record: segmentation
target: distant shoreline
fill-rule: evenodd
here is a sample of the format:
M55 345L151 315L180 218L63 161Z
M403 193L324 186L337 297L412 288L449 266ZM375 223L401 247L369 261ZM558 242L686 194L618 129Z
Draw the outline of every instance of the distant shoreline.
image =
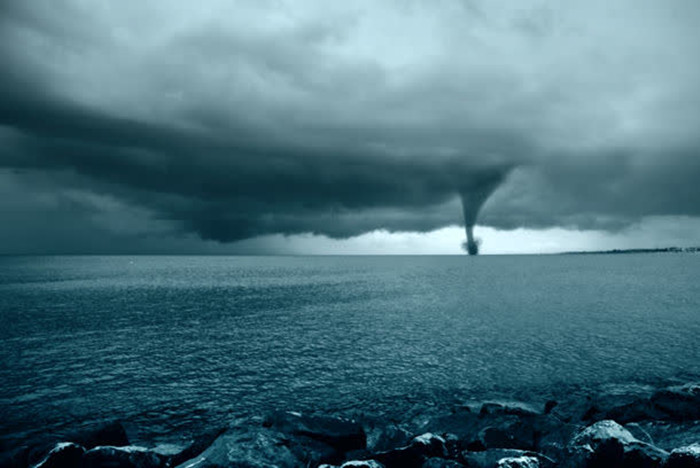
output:
M628 254L651 253L700 253L700 247L667 247L665 248L641 249L617 249L601 251L573 251L563 252L559 255L588 255L611 254Z

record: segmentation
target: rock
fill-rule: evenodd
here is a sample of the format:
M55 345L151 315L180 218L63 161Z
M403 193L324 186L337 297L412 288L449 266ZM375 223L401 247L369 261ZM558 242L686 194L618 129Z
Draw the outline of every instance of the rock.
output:
M584 418L590 420L611 419L622 423L626 423L653 420L687 421L700 419L700 384L688 384L681 386L675 386L655 391L649 396L637 396L622 403L602 405L599 403L591 407Z
M373 427L367 431L367 449L372 452L386 451L392 448L407 445L412 437L408 431L395 424L390 424L382 427Z
M86 451L82 458L82 464L83 468L163 468L166 464L166 458L146 448L134 446L123 447L102 446Z
M68 436L65 440L73 442L83 446L88 450L98 446L111 446L116 447L129 446L130 443L123 425L119 422L111 422L88 430L76 432Z
M653 439L649 433L638 423L631 423L623 425L626 429L637 439L646 443L650 444L654 443Z
M442 437L429 432L416 437L412 440L410 445L413 446L421 447L424 455L428 457L443 457L447 455L446 440Z
M451 415L438 417L428 422L424 429L444 431L454 434L460 439L461 448L465 448L476 451L491 448L517 448L529 450L534 450L540 434L538 427L546 420L553 418L538 413L533 409L521 404L484 403L478 413L465 406Z
M665 468L700 468L700 444L693 444L688 446L682 447L672 450L666 462L663 466Z
M309 416L294 412L278 412L267 417L263 423L264 427L272 428L282 433L309 438L325 444L342 453L367 448L367 438L363 427L354 421L326 416Z
M531 466L552 468L555 464L553 460L539 453L514 449L489 449L484 451L478 452L464 451L461 455L461 459L467 467L474 468L492 468L498 466L500 462L510 460L510 463L517 463L520 461L529 461L533 458L539 464ZM512 466L516 467L521 466L527 467L529 465L521 465L513 464L504 466Z
M441 457L447 455L446 441L441 437L431 433L426 433L414 438L409 445L382 452L373 454L371 458L380 462L388 468L404 468L421 467L427 458L432 457Z
M441 458L429 458L423 464L422 468L465 468L463 464L453 460Z
M653 444L658 447L665 450L670 451L678 447L688 446L700 441L700 420L696 421L665 421L644 421L635 424L642 430L647 433ZM630 431L639 439L649 442L648 440L637 435L634 430Z
M29 464L29 457L30 447L25 446L9 451L0 454L0 468L26 468Z
M291 468L304 465L291 450L289 441L278 432L264 429L260 430L247 430L243 428L237 428L224 433L215 440L210 447L196 457L180 464L176 468L186 468L190 467L203 468L215 468L233 466L243 466L252 468L274 466L281 468Z
M614 421L608 420L602 420L586 428L573 438L568 448L567 466L581 467L657 467L661 465L667 457L668 453L651 445L638 440L626 429Z
M540 415L541 413L531 406L525 403L508 401L510 402L491 401L483 403L479 412L480 415L511 415L523 417Z
M64 442L58 444L47 454L45 458L34 466L36 468L74 468L80 466L82 457L85 452L85 448L76 444L68 442Z
M512 457L504 458L498 461L497 468L540 468L540 463L538 457L528 456L521 456L519 457Z
M666 414L668 419L675 420L693 420L700 419L700 384L690 384L686 385L671 387L655 392L651 398L651 402L654 407Z
M384 468L382 464L374 460L351 460L353 461L348 461L342 464L339 468ZM338 468L336 465L332 465L322 464L317 468Z
M614 421L610 420L605 420L596 423L586 428L575 436L572 440L573 446L583 446L585 445L592 446L606 440L616 440L622 443L629 443L637 440L629 431Z
M217 438L226 432L226 428L221 428L219 429L213 430L206 433L192 442L187 448L177 453L167 456L167 462L168 466L176 466L199 455L212 445Z
M558 402L554 400L549 400L545 403L544 410L544 414L550 414L554 408L558 405Z
M18 447L15 451L4 455L0 462L0 467L25 468L29 466L35 466L46 458L50 451L54 449L59 443L70 442L88 449L98 446L126 446L130 444L123 426L118 422L87 426L86 428L71 432L58 434L48 434L39 438L24 446Z
M485 448L514 448L527 450L531 450L535 449L536 432L533 424L526 421L518 420L505 422L499 426L490 426L483 429L479 432L478 439Z

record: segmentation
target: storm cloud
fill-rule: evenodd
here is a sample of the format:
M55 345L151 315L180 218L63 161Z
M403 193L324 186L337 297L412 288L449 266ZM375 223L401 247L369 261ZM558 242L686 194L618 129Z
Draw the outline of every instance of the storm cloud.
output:
M86 231L108 218L110 226L132 226L137 235L158 236L165 232L225 243L264 235L313 233L341 239L375 230L424 232L464 223L463 213L480 224L501 229L563 227L618 230L651 216L700 216L700 65L694 57L700 38L700 5L693 1L547 2L407 1L368 2L248 1L32 1L8 0L0 5L0 56L4 69L0 79L0 178L6 186L3 210L9 224L32 226L25 213L63 213L55 226L84 219Z

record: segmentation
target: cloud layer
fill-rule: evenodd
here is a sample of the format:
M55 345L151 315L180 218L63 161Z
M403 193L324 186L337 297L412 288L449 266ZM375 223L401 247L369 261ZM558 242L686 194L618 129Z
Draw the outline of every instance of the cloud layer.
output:
M699 37L700 5L693 1L550 2L406 1L327 2L277 1L125 2L58 0L50 2L10 0L0 5L0 59L5 64L0 91L0 172L7 194L2 206L10 222L30 226L26 213L43 214L48 202L58 225L85 219L111 226L123 225L156 237L166 231L225 243L268 234L318 233L341 239L377 229L424 232L463 222L457 193L480 188L485 181L505 179L481 212L479 223L501 229L567 227L617 230L651 216L700 216L700 140L700 64L694 58Z

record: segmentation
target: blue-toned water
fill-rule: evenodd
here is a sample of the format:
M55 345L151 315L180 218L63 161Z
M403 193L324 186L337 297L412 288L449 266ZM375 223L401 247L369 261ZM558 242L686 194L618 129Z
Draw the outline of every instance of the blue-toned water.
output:
M522 399L579 385L593 387L607 383L657 382L675 378L696 379L700 371L700 256L690 254L640 255L443 257L0 257L0 449L39 433L64 429L86 422L118 418L138 428L139 439L167 441L225 422L238 415L259 414L274 408L313 410L328 413L359 412L397 416L418 405L450 404L463 398L509 395Z

